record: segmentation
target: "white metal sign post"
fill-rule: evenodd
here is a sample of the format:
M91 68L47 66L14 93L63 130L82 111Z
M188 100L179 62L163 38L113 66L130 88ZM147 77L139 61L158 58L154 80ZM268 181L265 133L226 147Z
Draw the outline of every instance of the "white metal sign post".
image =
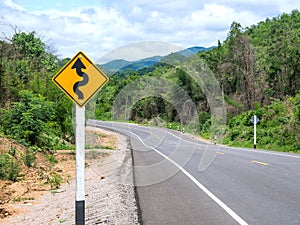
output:
M76 105L76 204L75 208L76 220L76 225L84 225L85 219L85 107L80 107Z
M53 81L76 105L76 138L76 194L75 215L76 225L84 225L85 221L85 104L108 82L109 78L95 65L92 62L84 53L80 51L53 77Z
M255 114L250 120L254 125L254 149L256 149L256 125L259 121L259 119Z
M256 122L257 118L255 114L254 116L254 149L256 149Z

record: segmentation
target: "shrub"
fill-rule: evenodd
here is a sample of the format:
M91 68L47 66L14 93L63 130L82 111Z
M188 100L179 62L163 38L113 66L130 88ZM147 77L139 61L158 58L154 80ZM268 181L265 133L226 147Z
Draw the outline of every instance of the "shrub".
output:
M45 157L47 160L48 161L52 164L57 164L58 162L58 160L51 154L46 154Z
M60 128L56 121L56 114L54 104L53 102L46 101L45 98L40 95L33 94L31 91L25 90L19 92L19 102L14 102L11 108L2 111L3 115L1 122L5 134L11 137L25 146L29 146L50 147L53 142L49 141L47 137L51 136L60 135Z
M0 179L15 181L16 181L18 176L21 171L20 164L20 162L15 160L14 157L7 153L5 153L0 155Z
M293 112L298 122L300 122L300 93L296 95L294 99L294 101Z
M204 125L211 117L212 116L208 113L203 111L199 112L198 114L200 129L201 130L203 129Z
M61 184L63 180L62 178L57 172L53 171L47 176L46 181L47 179L46 183L50 185L51 189L55 189L59 188L59 187Z
M32 149L34 148L27 148L23 159L24 163L27 167L33 167L36 160L36 155L35 157L36 152Z
M292 151L296 152L299 151L300 141L299 129L300 103L300 95L298 95L294 98L288 98L284 101L276 99L273 99L271 105L265 106L263 108L257 107L256 111L248 111L234 117L229 120L226 135L222 143L245 147L253 145L253 125L250 121L250 118L255 114L259 117L260 121L257 125L257 144L258 148L282 151Z

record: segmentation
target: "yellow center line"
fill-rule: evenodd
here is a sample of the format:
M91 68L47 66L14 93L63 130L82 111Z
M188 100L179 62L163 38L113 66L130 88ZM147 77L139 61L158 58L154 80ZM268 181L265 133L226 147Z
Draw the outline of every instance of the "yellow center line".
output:
M260 164L265 166L269 166L269 164L267 163L254 160L253 160L250 162Z
M224 153L222 152L217 152L217 154L224 155Z

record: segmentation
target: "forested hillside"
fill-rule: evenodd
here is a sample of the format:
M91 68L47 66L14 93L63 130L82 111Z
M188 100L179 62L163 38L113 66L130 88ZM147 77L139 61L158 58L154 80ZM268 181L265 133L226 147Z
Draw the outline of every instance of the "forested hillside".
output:
M252 109L256 103L262 106L270 103L272 98L285 99L286 96L293 96L299 91L300 83L300 67L299 63L300 53L300 12L296 10L288 14L284 14L272 19L268 19L265 21L247 28L242 28L240 24L236 22L232 23L227 39L215 49L200 55L215 73L219 81L222 83L224 92L227 98L239 103L239 112L236 106L232 113L233 115L244 110Z
M72 114L72 102L60 92L51 79L61 66L66 63L57 58L34 32L28 33L22 32L18 32L13 35L11 39L5 39L0 41L0 179L17 181L23 173L39 177L40 186L49 184L51 188L57 188L62 181L62 176L56 170L54 165L58 162L54 154L56 149L67 149L72 148L72 142L74 142L74 134ZM6 198L10 199L10 194L4 191ZM1 201L4 201L2 194Z
M42 150L51 149L59 145L64 143L63 140L67 140L72 141L73 137L72 120L72 103L56 88L51 79L64 62L60 62L55 55L51 53L46 45L36 36L34 32L29 33L21 32L14 34L11 40L4 40L0 41L0 120L0 136L4 135L11 138L25 146L30 147L34 146Z
M300 85L300 12L295 10L288 14L283 14L275 18L267 19L259 24L244 28L237 22L232 23L227 38L223 43L219 42L216 48L198 54L214 73L224 94L226 103L228 126L224 141L229 144L238 143L245 146L251 146L253 135L251 131L252 127L250 120L251 116L256 112L262 119L261 123L263 140L258 143L262 147L272 149L279 149L287 151L297 151L300 147L298 134L299 126L298 108L299 104L299 96L294 98L299 91ZM196 105L199 116L199 125L197 130L202 136L209 137L210 123L210 109L206 97L198 84L185 72L171 65L162 62L138 71L129 70L115 73L110 82L99 95L97 102L96 116L100 119L111 119L111 111L116 95L129 83L144 76L167 78L175 82L185 90ZM130 119L139 122L146 122L156 117L168 123L179 123L180 119L173 105L158 97L149 97L141 100L131 109ZM170 57L180 61L180 56L173 53ZM233 130L238 133L232 134ZM280 142L278 139L281 134Z

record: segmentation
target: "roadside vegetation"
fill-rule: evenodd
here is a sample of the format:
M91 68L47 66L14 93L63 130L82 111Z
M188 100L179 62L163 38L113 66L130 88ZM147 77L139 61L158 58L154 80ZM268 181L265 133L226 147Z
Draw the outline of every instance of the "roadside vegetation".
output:
M52 165L55 165L55 150L73 148L72 145L74 141L72 118L72 104L52 83L51 79L64 63L64 61L57 58L34 32L29 33L21 32L16 33L9 39L4 39L0 41L0 179L15 181L22 178L23 172L31 168L39 170L41 165L36 164L42 161L36 159L42 157ZM49 166L47 171L42 172L44 177L52 188L56 188L61 183L62 179L53 166Z
M257 115L260 121L257 125L257 141L259 148L264 149L300 153L300 94L295 95L297 96L287 98L283 101L278 99L273 99L270 105L266 105L262 107L257 105L257 108L253 110L247 111L231 118L228 122L228 126L223 143L234 146L253 147L253 125L250 120L253 115Z

